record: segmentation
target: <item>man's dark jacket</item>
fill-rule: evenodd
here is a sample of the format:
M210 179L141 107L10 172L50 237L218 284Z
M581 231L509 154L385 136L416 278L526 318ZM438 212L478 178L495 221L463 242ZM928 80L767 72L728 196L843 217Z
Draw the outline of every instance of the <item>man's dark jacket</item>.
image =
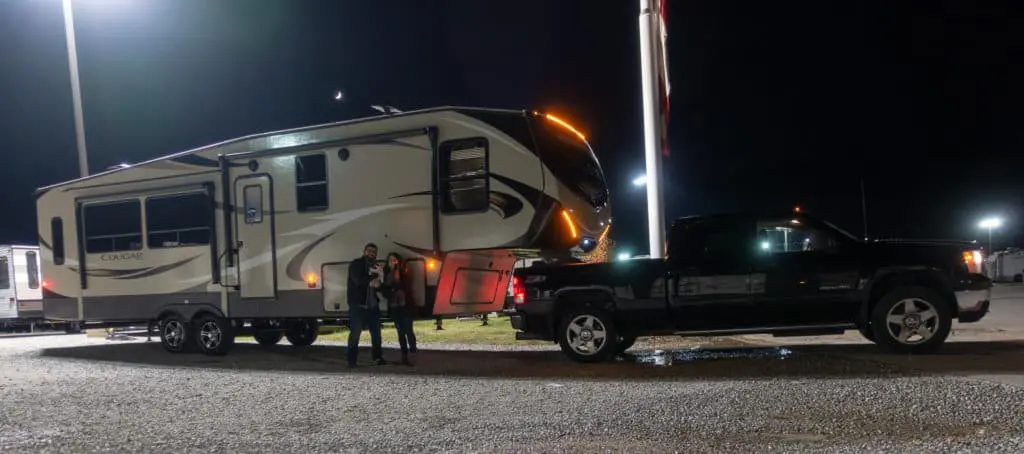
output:
M369 284L371 280L370 271L370 265L364 255L350 262L348 270L347 289L347 300L349 308L358 307L367 307L368 292L370 291ZM375 294L373 299L376 300Z

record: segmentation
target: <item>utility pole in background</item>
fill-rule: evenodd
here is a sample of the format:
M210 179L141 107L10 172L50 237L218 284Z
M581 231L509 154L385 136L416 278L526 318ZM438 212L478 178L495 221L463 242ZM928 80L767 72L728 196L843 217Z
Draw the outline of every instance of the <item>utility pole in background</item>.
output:
M77 146L80 174L81 178L87 177L89 173L82 108L81 91L79 81L79 74L72 5L72 0L62 0L62 5L65 27L66 43L68 56L72 93Z
M665 0L640 0L639 24L643 105L643 124L646 165L646 180L650 258L664 258L666 244L663 188L662 153L667 154L667 142L666 138L669 88L665 42L667 35L665 29Z

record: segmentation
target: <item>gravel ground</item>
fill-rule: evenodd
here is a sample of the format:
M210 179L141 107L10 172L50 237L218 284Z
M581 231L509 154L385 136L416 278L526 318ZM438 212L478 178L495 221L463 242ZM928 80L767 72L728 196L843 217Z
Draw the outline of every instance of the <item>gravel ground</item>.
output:
M178 452L199 449L227 452L553 452L1024 452L1024 389L965 378L916 374L895 366L848 357L842 350L785 348L681 350L656 354L640 349L636 358L600 365L571 365L556 351L463 351L422 349L415 368L396 366L344 368L341 347L320 346L297 352L284 346L268 350L241 344L226 358L166 354L156 342L110 342L78 336L0 339L0 452Z

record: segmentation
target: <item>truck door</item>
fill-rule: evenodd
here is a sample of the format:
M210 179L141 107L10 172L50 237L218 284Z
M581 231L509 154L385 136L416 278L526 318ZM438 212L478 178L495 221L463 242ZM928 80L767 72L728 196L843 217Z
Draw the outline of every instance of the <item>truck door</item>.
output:
M709 219L673 229L670 240L669 281L670 307L678 329L684 331L724 330L755 326L760 322L748 314L753 301L751 291L754 282L750 273L750 247L754 238L754 223L734 220L718 221Z
M843 253L842 238L835 232L807 220L795 218L765 219L758 222L759 252L753 263L754 270L764 276L764 291L754 295L754 312L759 313L774 326L799 326L848 322L853 320L859 307L859 262L855 254Z
M236 238L238 249L238 269L240 290L242 298L275 298L277 289L276 258L274 244L273 187L272 181L266 173L239 177L235 181L235 206L239 208L235 211Z

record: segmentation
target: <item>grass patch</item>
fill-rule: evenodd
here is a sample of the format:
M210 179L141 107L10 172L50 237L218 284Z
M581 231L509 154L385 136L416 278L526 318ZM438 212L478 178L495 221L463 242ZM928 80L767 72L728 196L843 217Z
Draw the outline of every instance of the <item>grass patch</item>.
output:
M517 341L509 317L495 317L491 316L488 326L482 326L480 319L469 319L465 320L447 319L443 321L443 331L436 331L434 320L419 320L414 322L414 331L418 343L427 344L464 344L487 345L553 345L545 341ZM334 341L347 341L349 331L345 328L340 327L324 326L318 339ZM397 343L397 333L392 322L385 322L382 331L382 342L387 343ZM361 335L361 342L370 343L369 332L364 331Z

